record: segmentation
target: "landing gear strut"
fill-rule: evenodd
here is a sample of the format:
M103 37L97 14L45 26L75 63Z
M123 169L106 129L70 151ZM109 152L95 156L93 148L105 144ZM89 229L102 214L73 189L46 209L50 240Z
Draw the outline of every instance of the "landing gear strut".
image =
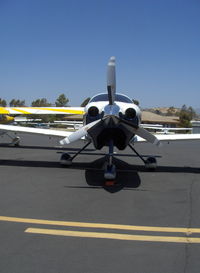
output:
M60 164L63 166L71 166L72 164L73 159L77 156L91 144L91 140L85 145L84 146L84 147L79 150L75 155L71 156L69 156L71 155L67 153L63 153L60 160Z
M17 136L13 137L9 134L6 132L4 132L0 134L0 136L2 136L7 135L12 141L6 145L13 146L14 146L18 147L20 143L20 139L21 141L20 137Z
M12 139L12 141L11 145L18 147L20 143L20 137L16 136L16 137Z
M114 147L112 139L109 144L109 154L108 152L107 159L105 165L104 177L105 179L111 181L109 180L114 180L116 177L116 168L114 164L113 163L113 153Z
M145 167L147 170L151 170L153 171L155 170L157 166L157 162L155 157L149 157L145 160L134 148L131 144L127 145L133 150L131 151L134 151L137 156L144 162L145 166Z

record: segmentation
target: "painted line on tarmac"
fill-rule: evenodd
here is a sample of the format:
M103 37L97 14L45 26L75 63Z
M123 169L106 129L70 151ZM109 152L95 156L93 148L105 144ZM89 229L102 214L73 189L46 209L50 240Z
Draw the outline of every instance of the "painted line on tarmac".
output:
M106 239L122 240L135 241L139 241L158 242L179 243L200 243L200 238L184 237L156 236L136 235L122 234L112 233L92 232L69 231L63 230L45 229L35 228L29 228L24 231L27 233L39 234L48 235L61 236L89 238Z
M113 224L95 223L81 222L61 221L55 221L38 219L26 218L9 217L5 216L0 216L0 221L9 222L23 223L34 224L46 225L63 226L70 227L89 228L110 229L125 230L140 231L161 232L184 233L188 235L192 234L193 233L200 233L200 228L193 228L173 227L163 227L145 226L125 225Z

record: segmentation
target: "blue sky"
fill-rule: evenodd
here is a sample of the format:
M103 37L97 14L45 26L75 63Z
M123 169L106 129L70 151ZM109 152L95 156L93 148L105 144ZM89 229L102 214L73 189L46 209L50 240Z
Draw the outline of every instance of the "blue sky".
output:
M106 91L106 66L110 56L116 56L117 72L117 91L139 100L141 107L164 106L175 106L180 107L184 104L200 109L200 0L194 0L122 0L21 0L0 0L0 97L5 99L9 102L12 98L25 99L28 106L34 99L46 97L53 104L60 93L65 93L69 99L72 106L79 106L84 99L97 93Z

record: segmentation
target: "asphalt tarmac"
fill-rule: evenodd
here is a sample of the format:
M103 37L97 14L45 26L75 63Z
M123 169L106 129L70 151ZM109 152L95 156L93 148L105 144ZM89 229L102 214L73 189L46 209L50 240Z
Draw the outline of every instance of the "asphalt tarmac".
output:
M62 273L66 272L75 273L177 273L199 273L200 263L200 216L199 212L200 204L200 141L178 142L165 145L160 149L150 144L138 144L134 147L144 156L155 155L159 164L156 172L147 171L140 160L133 155L130 149L123 151L117 151L115 162L117 170L116 186L105 186L103 176L103 167L106 149L96 152L91 144L83 154L76 158L73 165L67 168L62 168L59 163L60 156L64 151L73 154L82 146L81 142L62 148L57 147L57 141L38 136L24 136L20 148L0 146L0 273ZM1 136L0 143L6 143L8 139Z

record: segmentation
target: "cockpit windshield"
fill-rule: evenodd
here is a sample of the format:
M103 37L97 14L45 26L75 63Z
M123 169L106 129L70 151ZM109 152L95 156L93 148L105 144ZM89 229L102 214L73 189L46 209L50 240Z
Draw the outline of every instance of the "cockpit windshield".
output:
M120 94L115 94L115 101L119 102L130 103L134 103L131 100L131 99L124 95ZM106 101L108 101L108 94L104 93L97 95L93 97L90 101L91 102Z

